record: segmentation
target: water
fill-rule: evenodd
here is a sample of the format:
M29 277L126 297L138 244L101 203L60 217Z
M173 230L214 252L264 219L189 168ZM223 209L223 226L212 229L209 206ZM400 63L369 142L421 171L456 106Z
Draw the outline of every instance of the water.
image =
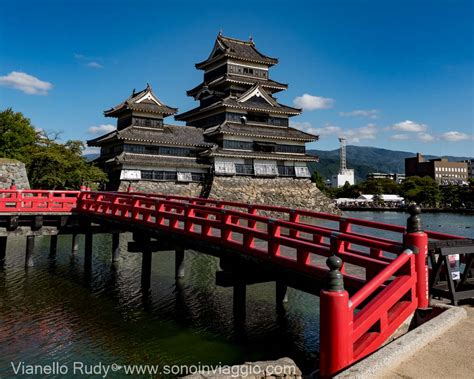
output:
M82 238L77 256L71 255L71 236L60 236L56 260L48 259L49 237L37 237L35 251L35 266L25 272L24 265L25 239L11 237L8 241L6 268L0 272L0 377L13 376L11 362L30 364L50 364L56 362L69 365L73 362L98 363L179 365L202 364L231 364L290 356L307 373L317 366L318 353L319 298L293 289L289 289L289 301L285 314L275 312L275 284L271 283L249 286L247 292L247 317L244 326L234 321L232 313L232 289L217 287L214 283L218 262L215 258L193 251L186 251L186 276L179 286L174 281L174 254L170 252L153 253L151 296L144 296L140 288L141 254L126 252L126 242L132 235L124 234L121 239L121 259L115 266L110 263L111 235L94 235L93 268L89 275L84 272ZM474 237L474 219L471 215L439 214L423 214L424 225L428 229ZM358 212L346 212L347 216L405 225L407 214L391 212L378 213Z

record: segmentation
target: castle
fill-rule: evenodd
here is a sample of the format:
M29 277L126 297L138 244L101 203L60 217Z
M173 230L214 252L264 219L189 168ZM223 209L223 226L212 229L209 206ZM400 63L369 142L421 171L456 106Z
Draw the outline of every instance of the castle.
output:
M290 126L289 118L300 114L301 110L278 102L274 94L287 89L287 85L270 79L270 68L278 63L277 59L265 55L258 51L253 40L245 41L227 37L219 33L209 57L194 66L203 72L203 82L186 93L200 103L197 107L177 115L177 109L167 105L158 98L149 85L142 91L132 93L125 101L104 112L105 116L117 118L117 130L89 141L88 146L100 147L100 156L95 162L109 174L108 190L126 190L130 185L136 190L201 197L211 197L239 201L277 204L328 211L332 207L329 202L310 181L309 162L317 162L318 158L306 153L305 144L317 140L318 136L306 133ZM185 121L187 126L178 126L165 123L165 118L173 115L177 121Z

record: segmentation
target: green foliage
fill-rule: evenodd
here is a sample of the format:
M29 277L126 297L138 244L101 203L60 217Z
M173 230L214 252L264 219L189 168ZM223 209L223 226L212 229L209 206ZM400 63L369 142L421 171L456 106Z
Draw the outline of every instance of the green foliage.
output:
M18 112L15 112L10 108L0 112L0 157L7 158L16 159L27 163L29 159L29 151L35 144L37 140L37 133L28 118L24 117L22 113Z
M60 144L53 141L48 141L40 146L36 146L32 153L32 158L31 162L27 167L29 179L33 188L51 189L65 188L78 189L82 182L95 183L106 181L106 174L96 166L90 165L82 155L83 145L81 141L68 141L64 144Z
M20 113L15 113L10 108L0 113L0 157L17 159L25 162L31 187L45 189L78 189L82 182L90 183L94 188L98 183L107 181L106 175L101 169L88 163L82 154L85 145L80 141L68 141L63 144L57 142L54 138L50 138L44 133L38 133L31 124L30 120L26 118Z
M356 198L361 194L374 194L374 205L384 206L380 195L385 194L398 194L405 199L405 203L414 202L426 208L437 208L441 207L454 208L474 208L474 179L469 179L469 186L457 186L453 185L443 186L439 186L436 181L429 177L408 177L400 184L388 179L371 179L357 185L350 185L347 183L342 187L336 189L326 188L324 193L331 198Z

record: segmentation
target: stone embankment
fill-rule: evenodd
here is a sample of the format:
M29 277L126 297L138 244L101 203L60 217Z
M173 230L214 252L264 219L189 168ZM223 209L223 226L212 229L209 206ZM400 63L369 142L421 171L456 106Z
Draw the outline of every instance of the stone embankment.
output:
M25 167L25 164L19 161L11 159L0 158L0 188L9 188L13 180L18 189L30 189L30 187Z
M155 181L148 181L142 180L138 181L121 181L118 191L127 191L130 184L133 191L148 192L183 196L190 197L200 197L203 187L202 183L179 183L175 182Z
M307 209L314 211L336 214L341 214L341 212L332 201L323 194L309 179L275 178L231 177L215 176L211 182L205 184L199 183L185 183L154 181L122 181L118 191L127 191L130 184L134 191L152 192L192 197L206 197L222 200L256 204L264 204L294 208Z
M209 197L212 198L248 203L264 204L294 208L308 209L313 211L337 214L341 213L334 203L319 190L309 179L275 178L270 179L247 177L219 177L215 176L213 182Z

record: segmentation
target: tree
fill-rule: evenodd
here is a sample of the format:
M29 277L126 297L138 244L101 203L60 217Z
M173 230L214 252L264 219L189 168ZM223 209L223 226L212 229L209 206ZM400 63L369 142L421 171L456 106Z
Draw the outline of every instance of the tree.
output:
M77 189L84 182L95 184L107 181L106 174L97 167L90 164L82 156L82 152L84 147L82 141L68 141L64 144L60 144L53 141L46 140L41 146L37 145L31 154L32 158L31 162L27 167L29 179L33 188L52 189Z
M404 197L406 201L413 201L421 205L428 207L438 207L441 201L441 192L437 183L431 178L427 176L421 178L416 176L412 176L405 179L401 185L400 194Z
M28 163L29 157L29 153L37 141L38 133L32 125L30 120L22 115L20 112L15 112L10 108L0 112L0 157L20 160L25 163Z
M30 183L33 188L49 189L62 188L78 189L83 181L92 184L106 181L106 175L101 169L88 163L82 154L85 145L80 141L68 141L64 144L57 142L58 134L49 135L43 131L39 132L32 126L31 121L19 112L15 112L10 108L0 112L0 157L17 159L25 163Z

